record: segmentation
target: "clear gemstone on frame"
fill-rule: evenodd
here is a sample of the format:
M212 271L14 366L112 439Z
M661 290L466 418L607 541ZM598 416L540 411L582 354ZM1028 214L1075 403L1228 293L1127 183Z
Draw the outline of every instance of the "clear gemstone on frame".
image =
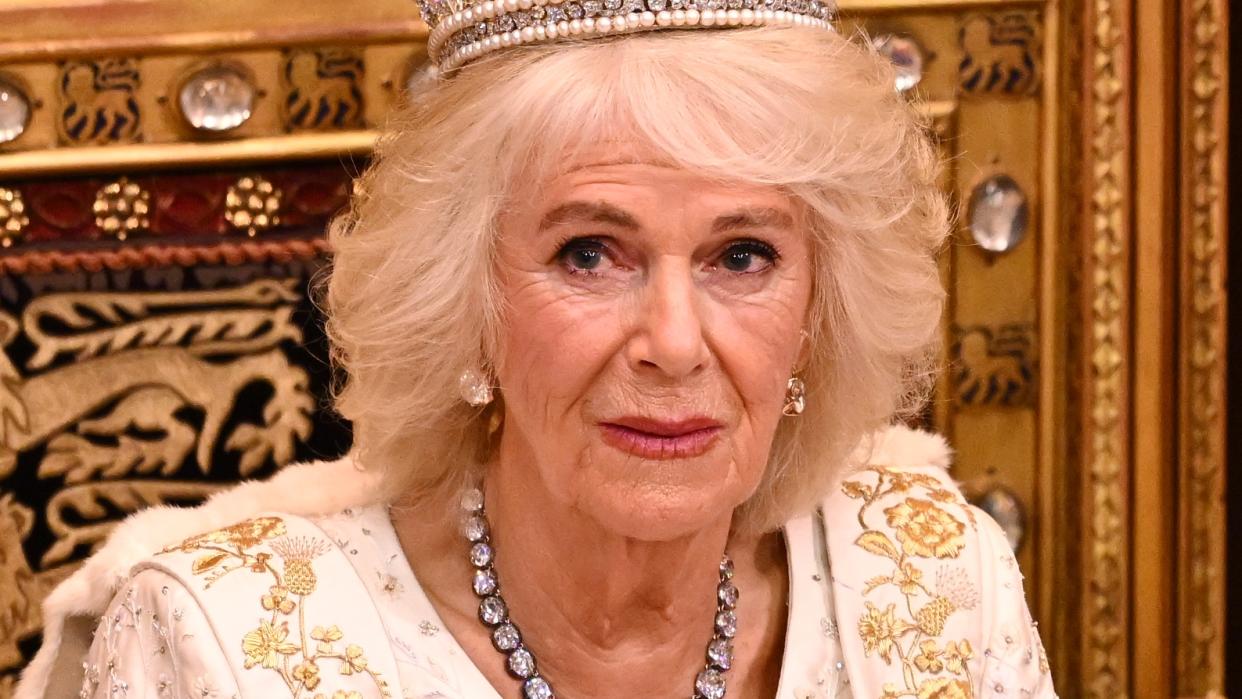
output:
M508 669L512 674L521 679L527 679L534 675L536 667L533 655L526 648L518 648L509 655L507 662Z
M720 562L719 573L721 581L731 580L734 575L734 565L730 557L724 556Z
M564 3L563 7L569 19L583 19L585 16L585 9L579 2L570 2L568 3Z
M483 567L490 564L493 559L493 550L489 544L481 542L475 544L471 547L470 556L471 563L477 567Z
M914 88L922 81L924 73L924 58L922 49L916 41L910 37L891 34L884 34L871 39L879 53L891 62L895 70L894 87L899 92L906 92Z
M21 89L7 81L0 79L0 144L16 140L26 130L31 111L31 105L29 100Z
M512 14L503 14L495 20L495 24L498 29L503 32L507 32L512 31L517 28L515 19Z
M720 611L716 616L715 623L717 632L722 636L730 639L735 636L737 629L737 620L736 613L730 610Z
M523 688L525 699L554 699L554 695L548 682L541 677L536 676L527 680L524 684Z
M512 623L504 623L497 627L492 634L493 645L499 650L506 653L515 649L520 645L521 637L517 628Z
M546 7L546 20L550 23L558 23L567 19L567 15L562 7L555 5Z
M718 589L718 600L721 605L728 609L732 609L736 606L739 596L738 588L730 581L726 581L721 583Z
M479 615L481 620L486 624L490 626L494 626L501 623L505 620L507 613L507 609L503 600L496 596L490 596L481 601L479 609Z
M667 0L647 0L647 8L654 12L659 12L667 9L668 5Z
M705 699L722 699L725 695L725 679L721 673L714 669L705 669L696 677L695 688L699 695Z
M584 0L581 4L584 13L589 17L594 17L599 15L602 11L603 6L600 0Z
M998 174L988 178L976 186L971 194L968 218L971 235L979 246L986 251L997 254L1005 253L1013 249L1025 238L1030 216L1027 198L1019 184L1008 175Z
M223 65L205 67L196 72L185 81L178 94L178 104L181 114L189 125L198 130L219 133L227 132L240 126L251 117L258 90L238 69Z

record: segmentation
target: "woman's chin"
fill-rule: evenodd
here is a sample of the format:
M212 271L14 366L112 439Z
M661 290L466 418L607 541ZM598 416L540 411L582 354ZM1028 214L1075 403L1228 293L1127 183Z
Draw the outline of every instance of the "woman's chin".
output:
M681 489L661 492L610 492L598 498L587 498L588 515L604 529L622 537L649 542L670 541L690 536L730 521L737 502L725 492L677 492Z

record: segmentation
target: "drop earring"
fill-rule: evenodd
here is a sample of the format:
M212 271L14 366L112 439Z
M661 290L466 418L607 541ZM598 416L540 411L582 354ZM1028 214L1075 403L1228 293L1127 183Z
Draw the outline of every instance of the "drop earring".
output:
M787 382L785 401L782 412L785 416L799 416L804 412L806 403L806 391L805 384L800 378L793 376Z
M459 379L459 392L461 397L465 402L474 407L479 407L489 404L493 399L493 393L492 388L482 371L474 367L464 370Z

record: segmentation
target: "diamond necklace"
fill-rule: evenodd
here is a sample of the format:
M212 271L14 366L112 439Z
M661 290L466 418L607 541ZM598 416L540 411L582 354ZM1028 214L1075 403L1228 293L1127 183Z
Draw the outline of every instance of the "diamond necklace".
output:
M461 503L464 511L463 533L470 543L469 560L474 569L472 584L473 591L480 598L479 619L490 629L493 646L506 656L506 667L510 675L521 682L521 697L528 699L554 699L555 695L550 684L540 673L533 655L526 646L516 625L509 617L507 605L501 594L498 576L493 566L494 553L481 490L473 487L463 495ZM734 573L732 560L725 554L720 561L713 636L707 647L704 669L698 673L694 683L693 699L722 699L725 695L725 673L731 666L733 655L732 641L737 629L736 604L740 593L732 580Z

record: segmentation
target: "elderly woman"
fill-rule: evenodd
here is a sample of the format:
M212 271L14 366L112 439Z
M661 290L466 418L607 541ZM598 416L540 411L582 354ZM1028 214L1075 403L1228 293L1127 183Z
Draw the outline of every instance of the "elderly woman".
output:
M949 228L934 152L914 111L897 95L886 62L831 30L831 9L811 0L725 9L652 0L626 4L504 0L452 10L430 5L431 52L445 73L389 131L350 211L330 231L335 254L325 305L336 359L348 375L335 404L356 428L356 447L344 460L291 467L267 483L245 485L194 510L140 513L48 600L46 643L17 696L277 698L719 697L1050 697L1054 693L1012 554L995 523L966 503L945 471L949 453L940 437L888 425L917 408L926 390L943 298L934 258Z

